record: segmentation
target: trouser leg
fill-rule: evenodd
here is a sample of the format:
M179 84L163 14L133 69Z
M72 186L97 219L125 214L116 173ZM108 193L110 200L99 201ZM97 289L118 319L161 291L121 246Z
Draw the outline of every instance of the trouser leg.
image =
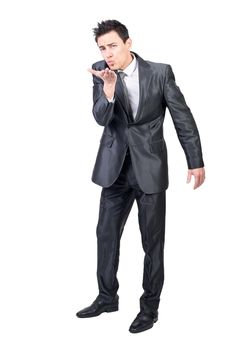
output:
M119 287L117 276L117 273L119 261L119 255L120 241L123 230L134 201L134 191L126 186L125 177L125 166L123 169L119 177L115 183L108 188L103 188L101 193L99 213L99 218L96 231L97 235L97 277L100 296L107 300L112 300L116 294Z
M165 228L166 202L166 191L152 194L146 194L142 192L139 192L137 198L139 225L141 233L143 247L145 254L144 261L143 284L144 292L140 299L140 308L147 313L155 313L158 308L164 280L164 250Z

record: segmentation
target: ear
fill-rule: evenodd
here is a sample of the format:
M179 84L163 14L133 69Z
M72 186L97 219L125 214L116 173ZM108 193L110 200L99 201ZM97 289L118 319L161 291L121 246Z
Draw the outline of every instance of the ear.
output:
M129 38L128 38L125 43L128 49L130 50L132 46L132 40Z

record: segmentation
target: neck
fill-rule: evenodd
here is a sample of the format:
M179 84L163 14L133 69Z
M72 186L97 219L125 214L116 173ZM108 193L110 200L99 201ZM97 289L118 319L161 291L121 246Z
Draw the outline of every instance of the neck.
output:
M128 67L131 62L132 62L134 57L133 56L130 51L129 54L127 58L125 63L124 64L120 69L123 70Z

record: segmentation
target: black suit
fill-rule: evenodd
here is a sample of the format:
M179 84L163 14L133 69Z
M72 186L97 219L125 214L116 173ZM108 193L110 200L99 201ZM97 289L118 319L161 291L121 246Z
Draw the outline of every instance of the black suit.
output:
M139 185L144 192L149 194L164 191L168 186L167 150L163 134L163 125L166 107L168 107L174 123L179 140L185 152L188 168L198 168L204 166L202 158L202 154L199 135L192 113L187 105L179 88L176 84L173 72L170 65L145 61L135 54L138 60L139 70L140 97L138 110L135 120L129 120L124 103L122 87L120 79L117 80L115 96L115 103L109 103L103 92L103 84L102 80L94 76L94 88L93 92L94 100L93 113L96 120L99 125L105 126L100 142L100 146L93 172L92 181L103 187L108 187L114 183L118 176L123 164L127 148L129 145L134 170ZM100 61L93 65L93 69L100 70L107 68L105 61Z
M103 91L103 81L93 75L93 97L94 101L93 114L98 124L105 127L102 136L92 176L92 181L103 187L100 201L99 218L97 227L98 257L97 275L100 295L110 301L116 295L118 288L117 272L119 259L119 245L124 226L135 199L138 206L139 225L142 237L142 244L145 252L143 286L144 292L140 300L141 309L149 313L157 311L164 279L163 256L165 229L165 216L166 198L165 191L168 187L168 176L167 149L163 134L163 125L166 107L168 107L174 123L179 140L184 150L189 168L198 168L204 166L199 134L192 114L179 88L176 84L174 75L170 65L145 61L134 52L138 62L139 76L139 89L140 93L138 111L134 120L128 112L124 98L123 86L120 78L117 79L114 104L107 101ZM92 68L96 70L104 70L107 66L104 60L94 64Z

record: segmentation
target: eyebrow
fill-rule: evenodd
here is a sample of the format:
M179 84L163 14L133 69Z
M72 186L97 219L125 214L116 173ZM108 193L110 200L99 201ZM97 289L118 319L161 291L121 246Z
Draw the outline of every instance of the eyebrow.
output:
M110 46L114 44L117 44L117 42L113 42L111 43L106 45L106 46ZM100 46L99 47L99 48L103 48L106 47L102 45Z

